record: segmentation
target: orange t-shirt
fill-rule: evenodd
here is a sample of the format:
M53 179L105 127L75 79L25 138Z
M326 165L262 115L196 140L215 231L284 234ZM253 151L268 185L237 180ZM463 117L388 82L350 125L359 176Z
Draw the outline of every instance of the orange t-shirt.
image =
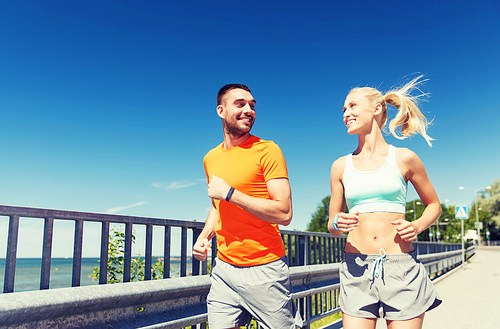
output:
M228 184L243 193L255 197L270 199L266 184L270 179L288 178L286 164L280 148L274 142L262 140L252 135L247 141L233 148L223 149L223 143L207 153L203 161L208 181L214 175L224 179ZM281 237L278 224L268 223L256 217L239 207L229 202L215 200L215 206L218 212L218 217L216 229L218 256L221 260L237 266L251 266L269 263L279 259L286 253Z

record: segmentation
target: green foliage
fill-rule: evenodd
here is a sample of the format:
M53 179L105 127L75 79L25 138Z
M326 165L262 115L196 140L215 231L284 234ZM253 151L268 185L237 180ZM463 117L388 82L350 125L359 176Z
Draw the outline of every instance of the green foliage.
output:
M110 232L108 246L107 280L107 283L116 283L123 282L124 260L125 238L125 234L123 230L114 226ZM130 278L131 282L144 280L145 260L139 256L131 258L131 269ZM152 269L152 279L159 279L163 277L163 261L160 259L156 259ZM92 273L89 275L93 281L99 281L99 267L95 267ZM133 231L132 236L132 242L135 243L135 234Z
M314 232L323 232L328 233L329 208L330 200L331 196L327 196L322 200L320 204L318 204L317 210L313 213L312 218L310 222L307 227L307 231Z
M500 240L500 228L499 230L500 222L500 179L498 179L492 183L490 189L483 191L482 195L480 196L478 201L479 219L483 222L484 228L482 232L482 238L485 239L485 234L488 229L490 232L490 240Z
M432 233L434 242L435 240L438 230L440 234L439 241L451 243L461 243L461 220L455 219L455 211L454 206L445 207L447 206L445 204L441 204L442 210L441 216L439 218L434 224L419 234L418 239L420 241L430 241L429 233ZM422 215L425 209L425 205L421 201L417 199L407 202L405 220L412 221L419 219ZM475 219L470 218L464 222L464 231L466 232L470 229L474 229L474 223Z
M443 203L442 205L442 213L440 217L436 223L430 228L435 236L439 227L440 237L440 241L444 242L453 243L461 243L461 220L455 218L455 207L453 206L446 207ZM474 223L473 219L469 219L464 221L464 234L468 230L474 228Z

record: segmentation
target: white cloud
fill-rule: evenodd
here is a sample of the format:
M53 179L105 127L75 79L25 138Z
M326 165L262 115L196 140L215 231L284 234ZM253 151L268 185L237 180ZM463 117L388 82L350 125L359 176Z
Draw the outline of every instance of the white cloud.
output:
M140 202L130 205L118 207L114 207L107 210L106 212L109 213L115 213L126 209L143 205L147 203L148 202Z
M171 182L170 184L158 183L152 183L151 185L154 187L170 190L173 189L180 189L196 185L198 183L192 182Z

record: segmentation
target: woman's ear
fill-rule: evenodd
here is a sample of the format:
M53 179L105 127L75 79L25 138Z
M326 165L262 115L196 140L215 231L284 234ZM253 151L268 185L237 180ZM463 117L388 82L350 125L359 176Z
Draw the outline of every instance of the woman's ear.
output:
M373 109L373 113L374 115L378 115L381 114L383 109L382 110L382 105L379 103L377 103Z

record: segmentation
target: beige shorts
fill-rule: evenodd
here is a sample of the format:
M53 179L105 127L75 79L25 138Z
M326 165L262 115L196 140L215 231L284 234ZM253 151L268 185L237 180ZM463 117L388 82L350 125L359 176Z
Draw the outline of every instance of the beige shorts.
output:
M416 257L416 251L406 254L387 255L381 259L380 255L344 254L340 269L340 305L343 312L354 317L369 318L379 318L381 308L384 319L391 320L406 320L414 318L436 307L442 302L429 278L425 268Z

